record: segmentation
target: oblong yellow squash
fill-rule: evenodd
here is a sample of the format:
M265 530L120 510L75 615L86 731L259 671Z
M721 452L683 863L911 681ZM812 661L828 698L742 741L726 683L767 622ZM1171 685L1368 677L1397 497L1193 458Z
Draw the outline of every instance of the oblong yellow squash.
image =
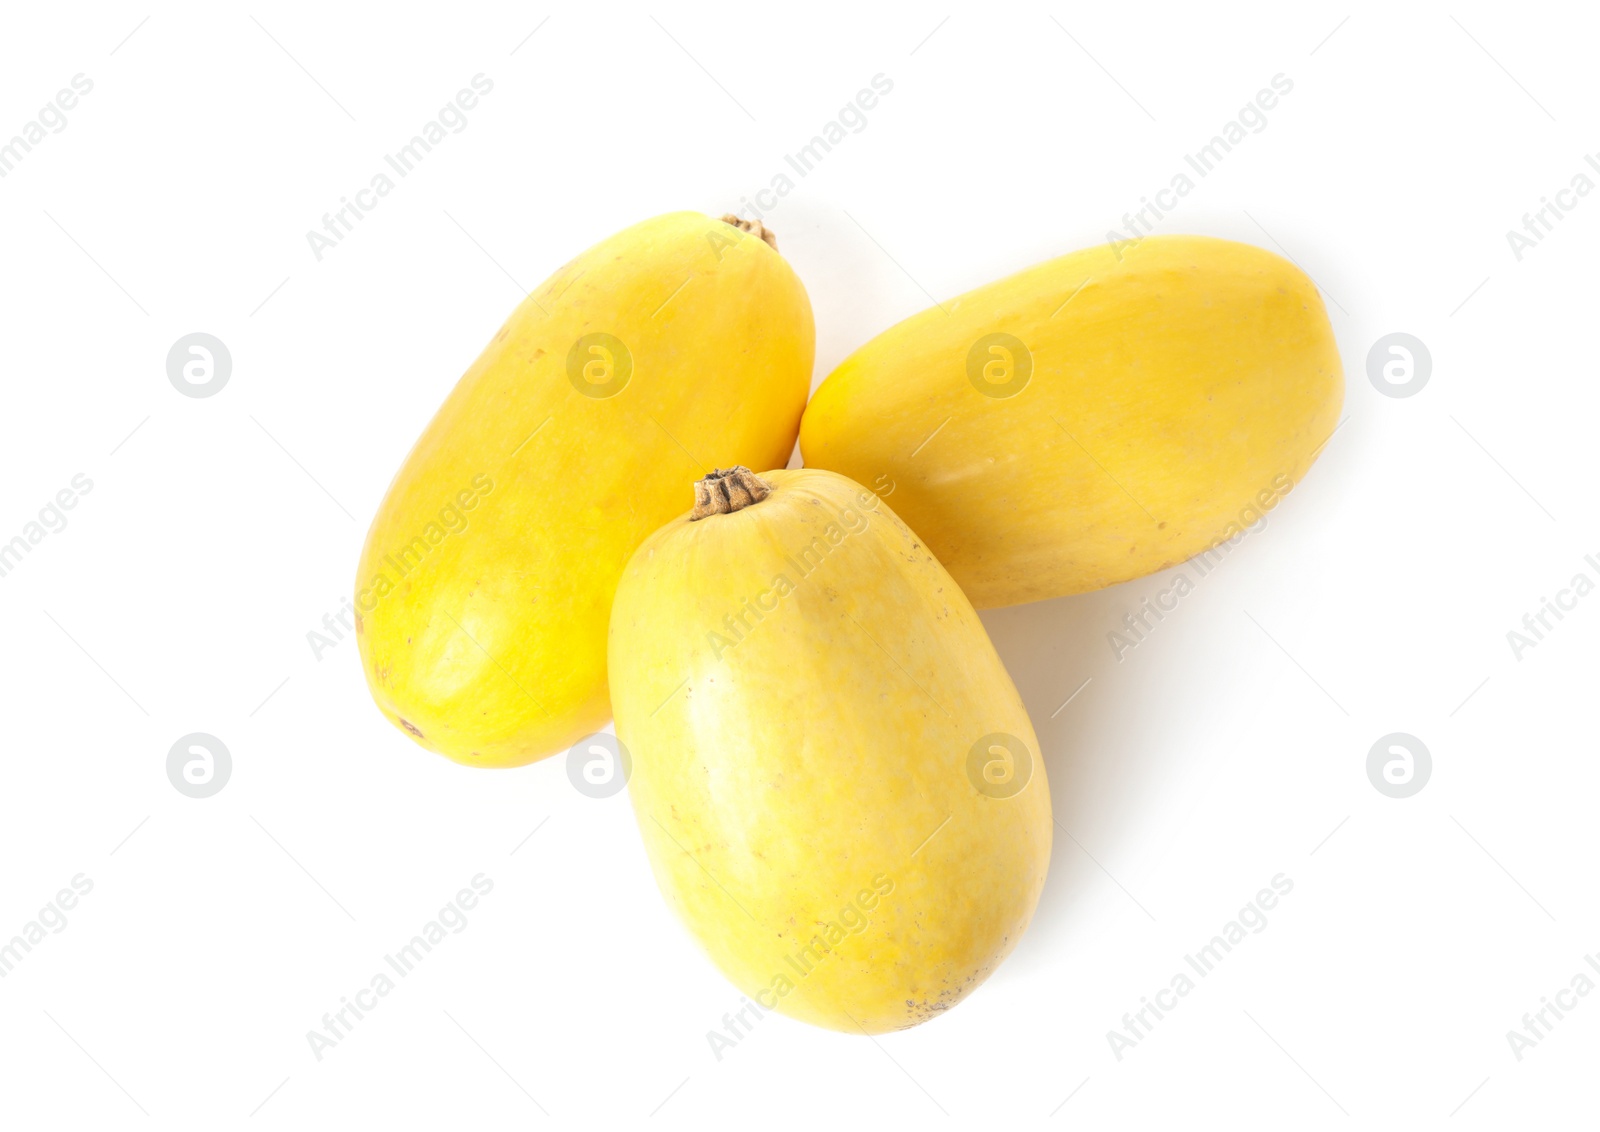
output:
M1045 879L1052 838L1049 786L1029 716L970 603L917 537L871 493L838 474L808 468L751 475L739 468L700 485L697 510L666 525L635 553L618 588L611 626L610 672L618 736L632 755L630 793L650 860L663 894L728 977L759 1006L840 1031L875 1033L917 1025L956 1004L1009 954L1028 925Z
M895 509L931 548L979 609L1098 589L1179 563L1253 525L1304 474L1337 425L1344 380L1332 330L1314 283L1292 263L1253 246L1199 236L1156 236L1131 245L1095 247L1049 261L915 315L871 340L840 364L817 390L802 421L801 448L806 465L828 468L892 493Z
M682 211L643 222L600 243L569 263L523 301L455 387L400 468L372 524L355 581L359 647L371 692L383 713L425 747L467 764L496 767L523 764L559 751L607 722L606 631L615 585L628 558L646 536L680 511L684 480L725 463L782 464L791 454L813 367L814 321L804 286L766 238L704 215Z

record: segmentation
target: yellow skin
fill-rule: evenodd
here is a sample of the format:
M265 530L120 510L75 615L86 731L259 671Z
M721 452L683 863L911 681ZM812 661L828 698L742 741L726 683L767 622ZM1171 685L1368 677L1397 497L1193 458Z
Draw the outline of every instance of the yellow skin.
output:
M613 236L566 265L521 304L449 395L396 476L370 530L355 582L360 652L371 692L384 715L427 748L473 766L522 765L566 748L607 722L606 634L614 587L629 556L645 538L682 509L684 483L717 466L787 462L812 374L815 329L808 297L789 265L760 238L703 215L685 212L656 217ZM578 339L608 333L627 350L624 357L611 342Z
M800 437L805 463L888 489L899 514L922 536L979 609L1098 589L1160 570L1240 534L1302 477L1338 423L1344 380L1332 330L1314 283L1292 264L1257 247L1204 237L1170 236L1080 251L1029 269L913 316L859 348L822 383L805 412ZM993 333L1009 334L1026 348L1033 369L1013 344L980 342Z
M913 1026L955 1005L1009 955L1029 923L1045 879L1053 834L1049 789L1031 722L974 609L920 540L872 493L829 471L799 469L762 473L773 494L734 513L673 520L638 549L618 588L611 629L611 682L618 734L632 755L630 792L657 884L724 973L754 1002L817 1025L854 1033L878 1033ZM979 761L1001 785L980 793L967 769L971 750L996 732L1014 737L1028 762L982 743Z

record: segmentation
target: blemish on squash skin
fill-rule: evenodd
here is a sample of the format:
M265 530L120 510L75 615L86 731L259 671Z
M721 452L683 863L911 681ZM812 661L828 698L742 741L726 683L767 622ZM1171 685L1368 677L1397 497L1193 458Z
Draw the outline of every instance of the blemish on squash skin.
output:
M420 739L425 737L422 731L413 724L401 716L398 721L404 729Z

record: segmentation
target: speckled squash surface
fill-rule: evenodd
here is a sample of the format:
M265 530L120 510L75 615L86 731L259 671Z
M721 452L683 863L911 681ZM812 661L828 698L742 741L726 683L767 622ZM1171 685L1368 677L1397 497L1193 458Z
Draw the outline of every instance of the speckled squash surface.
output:
M804 461L870 484L893 483L893 506L930 547L979 609L1104 588L1181 562L1251 526L1299 482L1337 426L1343 395L1342 369L1331 325L1314 283L1294 263L1251 245L1198 236L1156 236L1072 253L947 301L888 329L852 354L822 383L806 410L800 437Z
M961 1002L1013 950L1030 921L1045 879L1053 832L1046 772L1028 715L972 606L920 539L874 494L830 471L799 469L760 474L771 493L752 501L732 480L731 503L715 498L669 523L638 548L618 588L611 626L610 673L618 734L632 755L630 793L659 888L725 974L760 1006L839 1031L876 1033L917 1025Z
M373 697L386 717L425 747L469 765L500 767L526 763L563 749L604 725L610 715L606 681L606 632L616 582L630 555L649 534L681 510L684 482L723 463L783 464L791 453L812 372L815 328L801 281L764 237L698 213L667 214L627 229L578 256L527 297L457 384L399 470L371 526L356 578L360 654Z

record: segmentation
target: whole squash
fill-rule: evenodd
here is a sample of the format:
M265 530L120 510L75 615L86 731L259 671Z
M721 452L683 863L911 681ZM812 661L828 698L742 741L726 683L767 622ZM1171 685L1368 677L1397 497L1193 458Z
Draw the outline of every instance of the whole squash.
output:
M598 244L562 268L521 303L451 392L399 470L369 530L356 581L357 635L370 691L384 715L422 745L461 763L495 768L526 763L557 752L607 722L606 638L613 593L627 559L647 536L680 511L684 480L725 463L784 464L790 456L813 369L813 314L802 284L760 226L681 211L643 222Z
M1031 918L1045 879L1052 841L1051 803L1044 765L1028 714L971 605L919 538L868 490L835 473L807 468L753 475L740 467L700 482L695 510L670 522L638 548L618 587L611 625L610 673L618 736L631 756L630 793L649 858L663 894L727 976L759 1006L842 1031L876 1033L913 1026L948 1010L978 986L1016 946Z
M943 303L891 327L846 358L821 385L805 412L800 440L804 461L891 491L894 505L981 609L1099 589L1177 564L1251 527L1299 481L1337 426L1343 393L1342 369L1331 325L1314 283L1292 263L1254 246L1199 236L1155 236L1068 254Z

